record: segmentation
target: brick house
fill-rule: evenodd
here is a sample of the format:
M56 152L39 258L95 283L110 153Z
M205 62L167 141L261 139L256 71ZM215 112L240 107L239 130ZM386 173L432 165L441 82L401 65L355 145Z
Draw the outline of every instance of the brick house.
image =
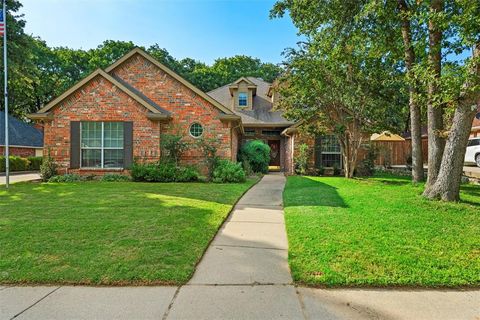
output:
M195 142L198 138L215 139L218 143L218 156L236 162L239 145L251 139L262 139L272 148L270 166L275 169L292 173L296 137L295 123L285 119L280 111L274 111L277 96L271 84L260 79L246 77L207 93L203 92L141 50L136 48L104 70L98 69L29 117L44 126L44 153L49 152L60 168L60 172L99 173L114 171L120 172L129 168L133 161L158 161L161 156L160 141L163 134L181 134L187 142ZM315 152L315 156L326 165L341 165L340 148L335 141L327 137L322 145L324 153ZM195 165L204 170L204 160L201 151L192 147L181 159L183 164Z
M27 157L42 156L43 144L43 134L41 129L26 123L14 117L9 115L9 155L12 156ZM0 110L0 155L5 155L5 112Z

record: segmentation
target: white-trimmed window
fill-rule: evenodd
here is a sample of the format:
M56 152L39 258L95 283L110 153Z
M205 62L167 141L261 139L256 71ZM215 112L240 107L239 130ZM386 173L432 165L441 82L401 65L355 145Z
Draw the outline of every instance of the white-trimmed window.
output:
M81 122L81 142L81 162L80 166L83 168L123 168L124 164L124 126L123 122Z
M327 167L336 167L341 168L342 164L341 148L337 138L333 135L326 135L321 137L321 162L322 166Z
M243 92L239 92L238 97L238 103L239 107L244 107L248 106L248 97L247 93Z
M201 124L194 122L196 123L191 124L190 129L189 127L189 132L192 137L197 138L201 137L203 133L203 127Z

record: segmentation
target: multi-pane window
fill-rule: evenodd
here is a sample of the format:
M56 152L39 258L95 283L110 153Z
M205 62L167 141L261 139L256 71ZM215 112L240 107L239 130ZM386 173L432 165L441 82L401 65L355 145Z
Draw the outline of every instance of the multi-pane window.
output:
M342 163L341 158L342 160L341 153L341 148L337 138L333 135L326 135L321 137L320 141L321 159L321 165L325 167L336 167L340 168Z
M124 126L122 122L81 122L81 167L88 168L122 168L124 164L124 153L123 149L124 137Z
M262 135L269 136L279 136L281 133L281 131L277 130L262 130Z
M238 105L241 107L246 107L248 104L248 97L247 93L243 92L240 92L238 95Z
M246 129L244 130L245 136L255 136L256 132L255 129Z
M190 130L190 135L195 138L199 138L203 133L203 128L201 124L197 123L193 123L190 127L189 132Z

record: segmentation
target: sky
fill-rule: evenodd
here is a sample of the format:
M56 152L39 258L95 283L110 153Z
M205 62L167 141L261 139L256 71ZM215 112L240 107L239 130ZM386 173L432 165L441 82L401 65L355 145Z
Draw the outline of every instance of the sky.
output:
M264 62L280 63L282 58L281 54L285 48L295 47L298 40L296 30L288 16L281 19L269 19L269 12L275 1L271 0L58 0L20 0L23 5L21 10L27 23L25 31L46 41L50 47L65 46L76 49L88 49L96 47L105 40L118 40L131 41L138 45L147 47L155 43L168 50L171 55L178 59L189 57L210 64L217 58L228 57L239 54L247 55L259 58Z

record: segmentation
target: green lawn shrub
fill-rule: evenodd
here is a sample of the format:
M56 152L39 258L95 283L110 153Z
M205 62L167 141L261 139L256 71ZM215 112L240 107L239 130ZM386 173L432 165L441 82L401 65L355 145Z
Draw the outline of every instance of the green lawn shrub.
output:
M213 172L213 182L220 183L237 183L246 181L246 175L240 163L235 163L231 161L227 160L219 160Z
M28 159L26 158L15 156L9 156L9 167L10 171L25 171L29 169L29 165L30 163ZM6 168L5 167L5 158L4 156L0 156L0 172L5 172Z
M243 162L248 162L253 172L258 173L267 173L270 160L270 147L261 140L254 140L250 141L243 145L240 151L240 160Z
M158 163L149 163L143 164L135 163L132 167L131 174L133 181L156 182L188 182L197 181L199 177L198 170L192 167L181 167L176 165L172 162L162 162Z
M77 174L66 174L64 175L56 175L49 178L48 182L63 183L67 183L84 181L84 178Z
M41 157L29 157L27 158L29 162L28 170L35 171L41 170L40 169L40 167L43 161L43 157L39 156Z
M109 173L107 174L106 174L101 177L101 181L106 182L126 182L131 181L131 179L130 177L126 175Z

